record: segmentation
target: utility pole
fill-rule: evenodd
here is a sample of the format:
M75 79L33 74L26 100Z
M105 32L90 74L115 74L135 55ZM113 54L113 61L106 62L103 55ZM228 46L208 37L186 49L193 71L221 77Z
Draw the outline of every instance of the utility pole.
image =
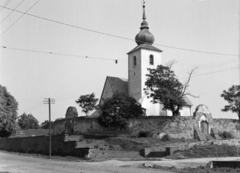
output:
M49 159L51 159L51 104L55 104L55 100L53 99L47 98L43 98L45 99L43 102L44 104L48 104L49 106Z

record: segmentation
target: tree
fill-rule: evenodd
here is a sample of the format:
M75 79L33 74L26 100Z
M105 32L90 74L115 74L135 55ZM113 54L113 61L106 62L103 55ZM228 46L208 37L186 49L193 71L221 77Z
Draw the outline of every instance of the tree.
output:
M180 114L180 109L186 104L184 100L184 98L188 95L189 95L196 98L196 96L191 95L187 90L192 75L195 69L192 70L189 74L186 84L182 84L177 78L175 74L171 69L172 65L176 62L175 61L168 63L168 66L158 65L156 69L147 69L149 70L149 74L145 75L147 76L147 81L145 82L146 88L144 89L146 94L147 94L148 98L151 97L153 103L162 103L164 107L163 106L163 110L169 110L171 111L173 116L179 116Z
M43 129L49 129L49 124L50 126L49 120L45 120L45 121L41 123L40 128ZM51 122L51 130L53 127L54 122L52 120Z
M239 120L240 118L240 85L234 85L227 90L229 91L224 90L222 94L221 93L221 97L223 97L228 103L228 105L225 105L223 109L221 110L225 112L230 111L234 112L232 113L237 113Z
M76 100L76 103L79 104L79 105L82 109L82 113L83 111L86 115L87 117L88 115L88 113L93 110L96 109L96 104L98 100L99 99L95 98L95 94L93 92L92 94L82 95L80 96L78 100Z
M100 116L98 118L98 122L102 125L106 127L125 127L127 124L127 120L130 118L143 116L145 113L145 109L140 106L142 105L138 103L134 98L130 97L123 93L116 93L111 97L113 98L109 98L105 99L103 105L99 105L99 109L101 112Z
M18 106L18 104L14 97L8 92L7 91L6 87L4 87L0 85L0 137L8 137L11 135L17 134L16 133L19 127L18 126L16 122Z
M39 127L39 122L32 114L28 114L24 113L22 115L18 117L18 123L20 127L23 131L24 128L24 130L29 129L38 129Z

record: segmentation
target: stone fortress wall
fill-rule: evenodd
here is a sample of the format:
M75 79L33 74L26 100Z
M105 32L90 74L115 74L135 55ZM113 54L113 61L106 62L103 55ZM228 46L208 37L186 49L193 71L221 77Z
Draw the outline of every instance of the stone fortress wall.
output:
M218 136L218 133L226 132L230 132L236 137L240 137L239 133L238 128L239 121L235 119L213 119L210 112L207 107L203 105L199 105L196 109L194 116L181 116L177 118L166 116L155 116L149 117L135 118L129 119L128 127L124 129L112 128L107 128L103 127L98 124L97 118L79 117L76 116L60 120L56 120L54 123L53 132L54 135L63 134L65 131L69 123L72 124L72 134L100 135L112 136L119 135L128 135L137 137L140 132L150 132L156 135L162 133L166 133L172 138L178 138L193 139L206 140L204 133L208 134L212 134L217 140Z

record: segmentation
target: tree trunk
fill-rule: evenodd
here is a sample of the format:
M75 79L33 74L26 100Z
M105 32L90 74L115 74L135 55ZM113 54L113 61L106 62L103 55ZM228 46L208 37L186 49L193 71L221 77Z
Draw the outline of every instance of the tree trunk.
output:
M180 116L179 107L178 105L176 110L172 110L172 113L174 117Z
M178 110L174 110L176 111L172 111L173 116L175 117L180 116L180 114Z

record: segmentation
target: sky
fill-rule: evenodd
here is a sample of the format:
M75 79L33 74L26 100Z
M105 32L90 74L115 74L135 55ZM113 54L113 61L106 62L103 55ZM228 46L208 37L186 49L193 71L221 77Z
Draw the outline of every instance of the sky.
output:
M41 122L48 119L48 106L43 103L44 98L51 98L56 100L52 107L52 120L65 117L66 110L70 106L75 106L80 116L84 116L80 107L74 102L82 95L94 92L99 99L107 76L112 76L124 78L128 77L127 53L137 45L134 40L136 35L140 30L140 24L142 20L142 0L136 0L57 0L0 0L0 6L18 10L13 12L5 8L0 8L0 85L5 86L9 92L13 95L19 104L18 116L25 113L34 115ZM220 97L223 90L227 90L231 85L240 85L240 38L239 34L240 28L240 0L146 0L146 14L149 30L155 37L154 45L162 50L162 59L163 65L173 60L178 62L172 67L181 82L186 82L189 73L193 68L197 67L191 79L188 90L191 94L199 96L199 98L188 97L193 104L192 113L199 104L204 104L208 107L214 118L232 118L237 119L237 115L230 112L222 112L221 109L228 103ZM118 64L114 63L117 58Z

